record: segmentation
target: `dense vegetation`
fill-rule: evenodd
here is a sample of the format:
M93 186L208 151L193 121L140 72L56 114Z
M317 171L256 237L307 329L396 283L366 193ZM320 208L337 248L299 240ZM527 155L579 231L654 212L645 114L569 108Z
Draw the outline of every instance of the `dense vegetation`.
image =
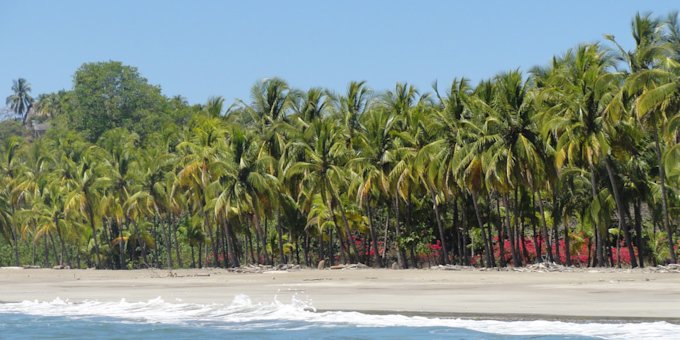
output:
M680 29L675 12L664 19L638 14L631 23L636 46L627 52L609 35L604 43L582 44L525 74L513 69L473 86L463 77L441 90L436 83L428 94L400 82L389 91L375 93L363 82L350 82L346 92L338 95L316 87L303 92L274 77L254 84L249 102L237 102L226 110L223 98L212 98L204 105L189 105L180 97L166 98L133 68L117 62L87 63L75 72L73 89L31 98L29 82L17 79L7 103L20 118L2 122L0 154L0 265L38 264L104 268L236 266L246 263L272 263L361 262L376 266L418 267L430 264L454 263L487 266L517 266L545 260L580 266L632 266L676 262L680 213ZM51 126L44 135L31 130L39 121Z

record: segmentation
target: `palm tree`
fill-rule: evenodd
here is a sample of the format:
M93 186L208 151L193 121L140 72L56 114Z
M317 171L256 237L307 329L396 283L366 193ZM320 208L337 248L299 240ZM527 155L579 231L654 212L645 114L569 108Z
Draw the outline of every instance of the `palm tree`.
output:
M209 204L214 194L210 188L215 179L215 162L219 150L223 149L224 137L226 132L220 120L216 118L209 117L196 120L192 135L177 146L184 156L182 163L183 167L178 174L179 183L189 191L190 201L196 205L196 209L204 220L204 225L208 230L208 237L212 247L214 265L218 258L217 239L213 232L213 224L210 218L209 209Z
M260 144L255 135L235 126L230 129L229 147L228 152L222 154L219 172L220 176L218 180L220 184L219 193L214 204L215 214L223 217L227 239L229 256L233 267L239 266L238 258L234 250L234 245L231 239L231 226L229 221L245 214L252 214L255 228L266 255L267 238L260 225L260 215L263 214L261 203L262 197L268 195L277 190L278 179L267 172L273 159L266 155L262 155ZM284 259L281 246L279 256Z
M598 166L610 156L611 146L608 126L606 120L605 113L616 89L618 75L608 72L613 65L611 55L597 44L579 46L574 50L569 50L559 62L560 70L551 77L550 85L543 89L542 95L550 101L552 107L540 113L538 119L543 135L547 136L551 133L557 137L556 156L562 163L565 159L572 165L582 164L590 171L591 183L591 192L593 200L597 200L598 194L596 176ZM599 220L595 220L596 230L596 248L597 264L601 266L605 264L603 249L605 245L605 226L598 224ZM609 176L612 187L616 187L613 176ZM621 214L619 221L623 226L625 214ZM622 207L620 196L616 206ZM613 170L606 165L609 174Z
M513 229L510 223L510 208L508 196L510 190L520 188L524 184L531 188L534 194L538 192L538 200L542 224L543 237L547 246L547 250L550 261L554 261L550 241L548 234L542 199L540 193L541 189L538 184L543 176L544 171L545 157L542 152L543 147L533 120L533 103L529 90L529 82L525 81L519 71L513 71L496 76L493 86L493 96L489 105L484 101L475 100L472 107L481 106L477 109L488 114L483 125L484 135L488 142L484 147L486 154L483 158L486 170L486 181L502 196L506 211L506 221L509 232L514 265L520 266L521 262L518 252L512 248L520 249L515 243L523 242L522 238L515 241ZM519 201L514 203L519 206Z
M436 139L422 149L418 158L424 158L428 160L427 180L431 189L438 186L445 195L452 195L458 191L454 170L457 165L454 161L463 141L463 131L461 131L461 123L467 110L467 101L472 92L468 79L462 78L453 80L448 92L443 97L440 93L436 83L433 85L438 102L436 106L437 110L431 117L428 129L433 131ZM447 262L448 260L447 247L443 227L441 227L441 218L437 217L438 227L443 250L442 255ZM435 214L439 215L434 189L431 193L435 209Z
M5 231L10 233L12 247L14 251L15 263L16 267L20 265L19 243L19 230L14 219L15 215L19 208L22 192L19 187L20 181L19 177L21 170L21 161L18 156L20 148L22 144L18 138L8 138L3 145L0 163L0 173L2 176L0 182L4 188L2 192L9 205L9 212L6 211L7 217L4 222L6 228Z
M358 82L354 81L348 85L346 94L336 99L336 109L340 116L344 126L349 136L347 142L352 143L355 137L361 130L360 119L369 108L371 99L372 91L366 85L365 81Z
M69 185L72 186L72 190L66 198L65 211L67 215L74 214L80 214L87 222L91 229L97 267L101 268L99 237L97 230L97 225L99 221L98 211L99 203L102 197L101 192L109 181L109 178L100 175L101 169L97 167L97 155L101 150L94 146L91 146L82 160L77 169L77 177L72 178Z
M6 104L11 106L10 107L13 111L22 118L22 125L25 125L29 112L33 104L34 100L30 94L31 90L31 86L26 79L22 78L18 79L13 81L13 85L12 88L13 94L12 94L6 98Z
M287 166L285 170L285 176L289 178L299 174L304 175L302 187L308 188L307 192L314 194L320 194L324 202L328 203L331 215L335 215L335 208L339 209L344 228L345 236L355 255L350 254L350 261L359 255L355 244L352 239L352 234L343 203L338 194L338 187L344 184L347 178L345 166L348 151L341 130L333 118L326 118L314 122L306 132L304 137L307 142L301 141L293 142L295 146L305 151L305 160L295 162Z
M378 250L378 238L374 222L372 205L381 196L388 196L390 189L388 175L391 166L393 151L395 147L396 138L395 129L397 123L396 116L385 110L371 110L361 116L361 125L365 133L358 134L355 145L359 151L349 164L357 174L356 196L358 204L364 206L367 214L372 243L374 250L373 266L380 266L382 262Z
M659 91L649 91L653 89L659 90L670 74L663 75L664 64L672 67L674 62L667 58L673 48L673 33L678 33L677 21L677 13L670 15L668 21L670 32L670 36L664 36L664 21L658 18L652 18L650 14L643 14L637 13L631 23L632 33L635 43L635 48L631 51L625 51L612 35L606 35L605 38L613 43L618 50L618 58L625 63L630 73L626 81L626 86L622 87L618 99L623 102L627 96L632 98L630 111L635 112L634 116L651 130L655 138L654 148L657 158L657 165L660 174L659 179L661 187L663 221L664 227L669 234L668 241L672 245L672 236L668 214L667 191L665 187L665 176L662 164L662 150L659 140L659 125L663 126L664 122L667 118L664 113L660 113L662 102L668 100L672 96L667 89ZM612 107L612 113L618 116L621 106L628 106L626 102ZM676 254L671 251L671 258L673 262L677 261ZM611 162L606 162L608 171L612 166ZM619 216L623 213L623 209L619 209ZM618 196L617 189L614 187L615 195ZM671 39L670 44L667 38Z

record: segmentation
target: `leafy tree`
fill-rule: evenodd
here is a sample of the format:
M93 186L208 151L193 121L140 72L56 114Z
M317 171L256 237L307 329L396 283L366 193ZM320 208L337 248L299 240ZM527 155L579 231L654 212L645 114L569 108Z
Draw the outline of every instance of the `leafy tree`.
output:
M148 84L147 80L140 75L136 68L124 65L120 62L110 61L111 62L91 63L83 64L75 73L73 90L74 110L69 113L69 123L71 127L84 133L88 140L94 142L106 131L112 128L121 127L134 131L147 130L153 130L154 126L141 126L137 123L146 116L163 114L161 110L164 99L161 94L159 87Z

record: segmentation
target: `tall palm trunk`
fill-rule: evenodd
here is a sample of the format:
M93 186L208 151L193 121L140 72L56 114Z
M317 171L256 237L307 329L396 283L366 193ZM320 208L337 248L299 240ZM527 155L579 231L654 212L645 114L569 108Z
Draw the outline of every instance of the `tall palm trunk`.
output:
M278 217L276 223L276 227L278 240L278 244L279 260L282 263L288 263L288 262L284 255L284 251L283 246L284 248L283 239L283 235L281 223L281 218L280 211L277 211L277 215Z
M612 167L610 158L606 157L605 161L605 165L614 196L617 207L618 215L618 221L619 231L624 231L624 240L627 245L632 268L638 267L634 252L629 226L625 221L625 217L626 215L624 206L615 180L613 167ZM620 257L619 248L619 241L617 235L617 257ZM620 260L618 264L620 267Z
M180 252L180 244L178 238L178 226L176 221L175 223L175 218L171 217L170 222L172 226L172 235L174 239L176 257L178 265L181 269L183 266L183 261Z
M64 265L65 249L66 249L65 242L62 235L61 230L60 226L59 228L58 218L55 217L53 221L55 223L57 234L60 244L60 250L59 265L62 266Z
M559 211L560 210L558 196L557 192L559 183L557 183L552 187L553 197L553 207L552 211L553 221L553 243L555 250L555 257L559 263L561 260L560 248L559 237L559 226L560 222ZM567 233L565 233L565 258L568 266L571 262L569 258L569 243L567 237Z
M395 189L394 207L395 215L394 221L395 221L394 225L395 231L395 241L397 254L397 258L398 264L400 268L406 268L406 267L400 244L399 243L401 237L400 233L399 208L398 194Z
M441 243L441 248L442 250L440 254L441 261L444 265L448 264L448 257L447 246L444 232L438 206L436 200L436 196L434 191L430 191L433 204L433 208L435 213L435 217L437 222L438 230Z
M634 207L635 224L636 236L636 244L638 251L638 258L640 267L644 269L644 252L642 238L641 203L640 197L637 197L633 203Z
M505 252L504 243L505 239L503 221L501 215L499 199L496 199L496 207L498 218L498 222L497 229L498 227L499 257L499 263L500 267L506 267L507 265L505 256Z
M540 190L536 190L532 185L532 188L537 195L537 199L541 217L541 226L542 236L545 241L548 257L550 262L555 262L555 258L553 256L552 247L548 233L547 224L546 222L544 208L541 195Z
M171 230L170 232L171 224L169 220L168 220L164 229L165 242L166 252L166 258L167 266L168 270L173 268L172 253L172 247ZM160 217L158 217L158 220L160 220Z
M10 226L10 230L12 239L15 263L15 266L20 266L19 245L19 241L16 233L13 227Z
M226 237L227 247L227 256L231 261L231 268L235 268L240 266L239 260L235 250L235 245L233 241L231 227L229 222L226 216L223 220Z
M489 247L488 241L487 237L478 206L477 199L476 191L472 191L471 194L474 208L476 216L482 235L487 263L485 264L490 268L495 266L490 255L491 251Z
M595 220L595 230L596 246L595 244L596 250L596 266L604 266L605 262L603 250L603 246L604 242L602 232L598 222ZM593 203L598 199L597 195L596 184L595 169L593 165L591 168L591 192L593 199Z
M97 231L95 226L94 213L92 210L91 206L88 205L88 214L91 230L92 228L93 237L95 248L96 267L100 270L100 259L99 244Z
M369 194L366 200L366 210L368 218L369 229L373 250L373 267L379 268L381 265L380 257L378 251L378 242L372 214L372 210L370 204L370 200L371 196Z
M463 227L462 236L462 241L461 239L462 244L461 248L463 253L464 260L464 264L470 266L470 257L468 249L469 229L469 220L467 215L467 211L466 207L467 203L465 198L461 198L461 219L462 217L461 223Z
M677 263L677 256L674 248L673 235L669 219L667 196L667 192L665 184L665 171L663 163L658 128L656 123L656 119L653 120L654 129L655 151L657 158L657 163L659 170L659 178L661 190L662 212L662 220L667 237L671 259L671 263Z
M355 257L359 255L355 242L352 240L352 236L351 232L344 207L337 194L334 188L328 183L329 188L331 192L332 198L336 203L340 211L343 224L347 238L347 242L349 243L352 250L355 254L349 254L350 261L354 261Z
M517 252L517 248L515 244L515 237L513 228L511 222L510 215L511 209L507 193L506 195L503 195L503 202L506 210L505 217L505 222L507 226L509 237L511 251L511 255L513 262L513 267L520 267L521 265ZM519 204L516 201L515 204Z

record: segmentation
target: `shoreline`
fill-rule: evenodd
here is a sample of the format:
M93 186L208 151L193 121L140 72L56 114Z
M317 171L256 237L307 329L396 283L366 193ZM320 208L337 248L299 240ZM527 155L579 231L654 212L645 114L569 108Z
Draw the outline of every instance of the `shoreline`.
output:
M403 270L375 269L266 271L261 273L233 273L226 269L200 269L161 270L155 269L116 271L108 270L0 269L0 303L20 302L26 300L52 301L57 298L72 302L81 302L87 300L140 302L160 297L167 303L230 304L237 295L246 295L255 303L290 302L298 299L313 306L317 312L328 311L353 311L371 314L396 314L433 317L516 321L521 320L548 320L582 322L641 322L664 321L680 325L680 274L651 272L630 269L598 271L536 272L459 270Z

